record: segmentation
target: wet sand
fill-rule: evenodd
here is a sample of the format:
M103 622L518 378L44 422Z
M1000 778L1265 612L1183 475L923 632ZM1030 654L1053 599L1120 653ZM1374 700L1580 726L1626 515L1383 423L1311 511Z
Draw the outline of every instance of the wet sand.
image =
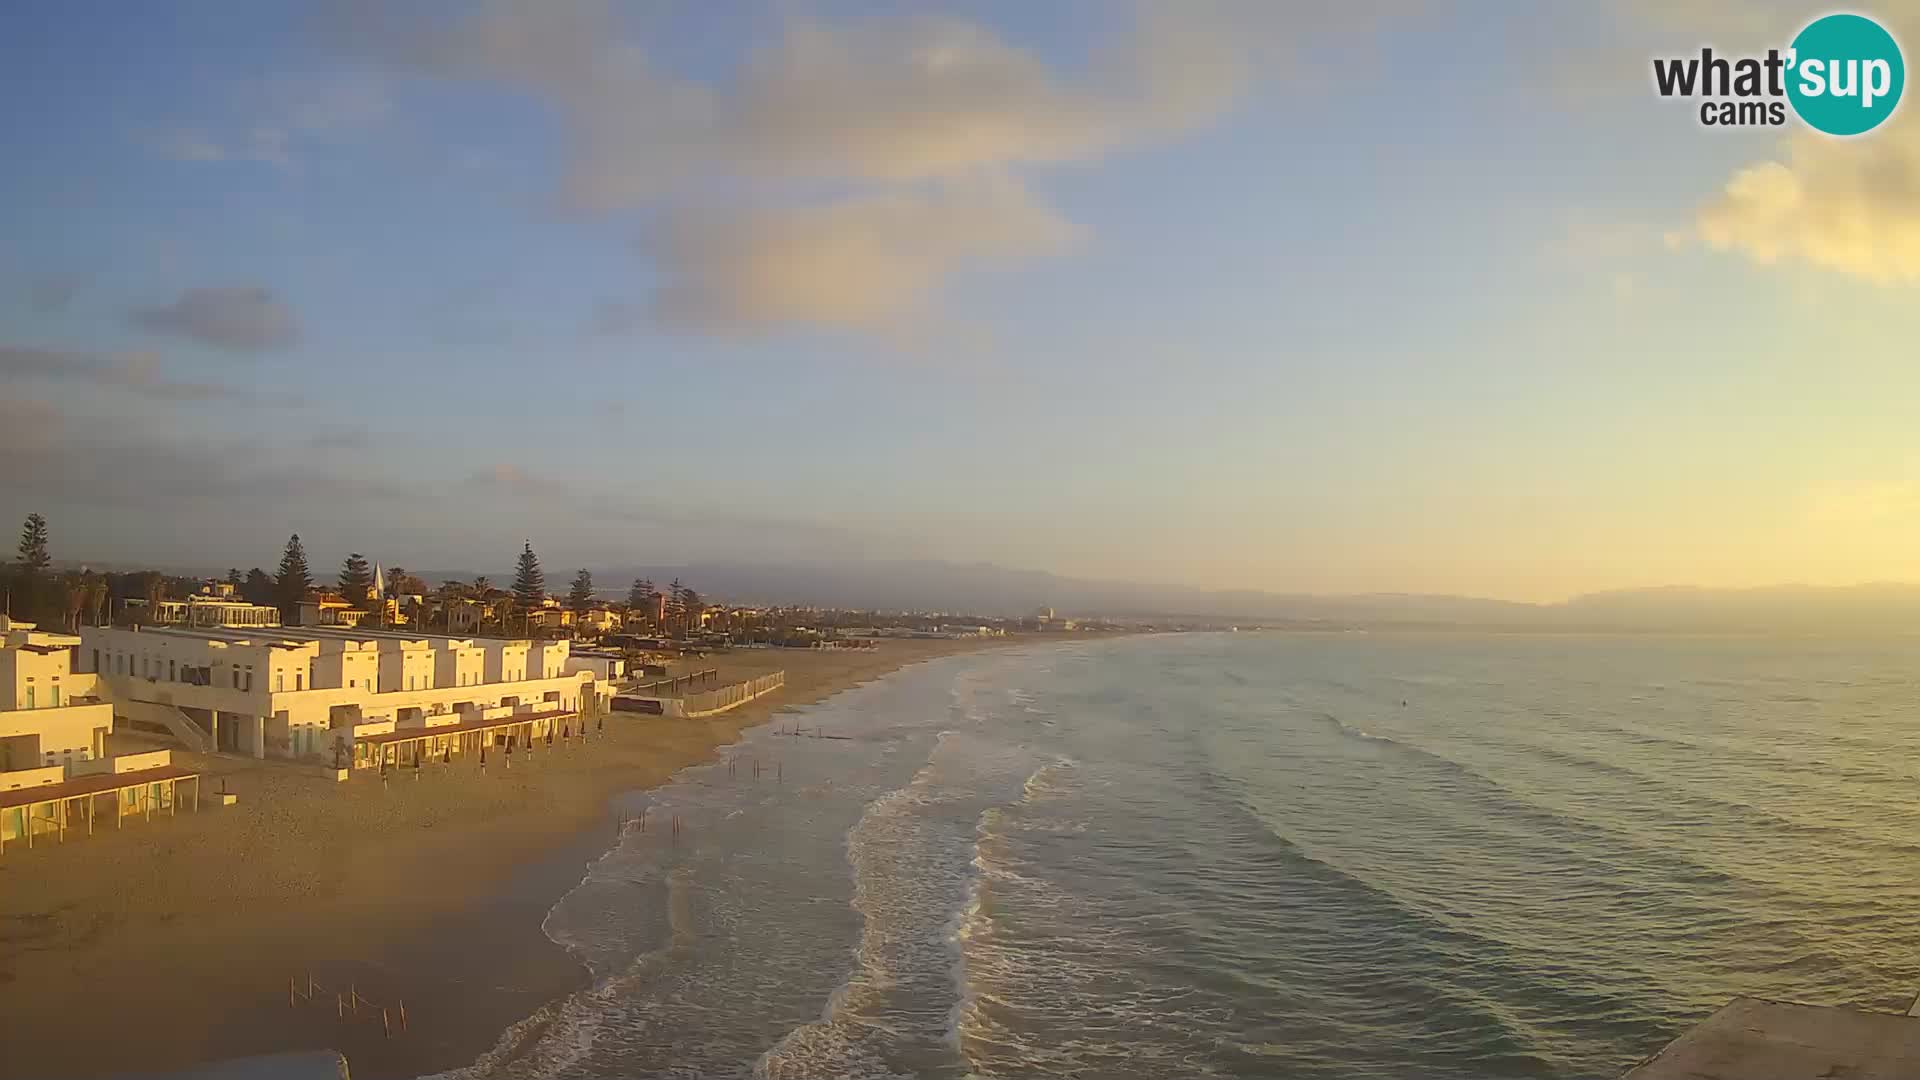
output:
M996 643L902 640L865 651L744 650L676 664L675 672L716 666L728 682L784 667L785 689L716 718L691 721L615 714L600 739L504 763L492 754L484 774L473 760L380 778L368 769L336 784L329 771L285 762L175 754L208 774L201 811L31 850L9 845L0 869L0 1075L62 1080L127 1070L175 1068L214 1057L328 1047L345 1052L357 1078L412 1076L467 1064L537 1005L583 983L585 974L539 930L545 912L611 844L623 804L788 706L809 703L913 662ZM404 1002L408 1029L388 1039L377 1010L363 1005L360 1017L337 1018L334 992L350 987L396 1016ZM309 976L324 989L289 1006L289 978L304 987ZM116 734L120 753L159 745ZM239 802L221 809L210 795L224 786Z

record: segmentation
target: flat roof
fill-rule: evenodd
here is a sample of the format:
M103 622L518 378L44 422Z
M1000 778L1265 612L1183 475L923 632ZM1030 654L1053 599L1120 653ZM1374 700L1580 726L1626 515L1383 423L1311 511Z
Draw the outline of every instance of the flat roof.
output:
M385 733L356 737L354 743L377 745L418 740L448 735L474 732L545 720L555 720L579 715L573 709L518 714L492 719L485 719L424 728L407 728Z
M120 773L100 773L62 782L0 791L0 809L71 799L156 782L175 780L198 776L198 772L178 766L169 765Z
M1920 1075L1920 1018L1837 1007L1782 1003L1743 997L1734 1000L1626 1075L1622 1080L1807 1080L1818 1077L1845 1077L1849 1080L1909 1080Z

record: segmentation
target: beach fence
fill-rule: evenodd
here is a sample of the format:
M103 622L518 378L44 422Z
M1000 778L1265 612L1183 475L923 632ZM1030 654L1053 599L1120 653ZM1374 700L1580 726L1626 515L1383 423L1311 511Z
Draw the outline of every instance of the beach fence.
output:
M408 1025L407 1011L403 999L396 999L393 1006L382 1005L358 993L356 984L350 983L348 989L329 991L308 973L304 976L290 976L287 985L288 1008L295 1009L319 1002L324 1005L323 995L331 993L337 1022L344 1023L378 1021L382 1027L384 1037L393 1038L406 1032Z
M785 671L778 671L749 680L709 691L688 695L683 699L686 716L701 717L722 713L779 689L784 685Z
M617 694L612 701L612 711L681 718L701 718L720 714L784 687L785 671L778 671L716 689L675 696L649 693L650 688L666 685L664 682L647 684Z
M718 670L710 668L677 677L659 680L634 687L626 692L639 696L661 697L666 696L679 696L698 686L710 686L718 680Z

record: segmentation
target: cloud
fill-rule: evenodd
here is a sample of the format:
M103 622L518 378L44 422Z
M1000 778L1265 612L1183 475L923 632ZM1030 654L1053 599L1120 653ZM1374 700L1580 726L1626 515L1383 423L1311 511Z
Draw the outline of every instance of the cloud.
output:
M1718 193L1699 208L1688 227L1674 234L1675 246L1696 241L1716 251L1740 254L1763 266L1800 263L1886 285L1920 282L1920 121L1911 107L1903 107L1878 130L1853 139L1832 138L1798 127L1772 159L1754 162L1735 171ZM1884 5L1875 13L1899 40L1920 41L1920 4ZM1805 11L1783 22L1778 13L1751 15L1750 30L1764 26L1781 43L1807 19ZM1704 1L1697 5L1732 20L1737 16Z
M292 312L267 288L255 286L188 289L170 305L137 310L129 316L133 325L154 333L181 338L228 351L255 352L291 346L298 340L298 329Z
M655 298L655 312L667 325L705 330L751 331L798 323L850 329L895 328L922 315L940 278L963 266L996 264L1061 253L1073 245L1080 231L1011 184L999 183L929 194L888 194L802 207L785 207L741 213L702 213L675 218L647 248L654 254L664 281Z
M153 356L138 353L114 356L82 351L0 345L0 373L12 378L88 383L138 393L143 399L194 402L226 401L268 406L293 406L302 403L298 396L264 392L231 384L172 379L162 375Z
M1737 171L1719 195L1698 210L1691 236L1714 250L1739 253L1764 266L1797 261L1887 285L1920 282L1920 125L1906 109L1884 131L1847 141L1801 132L1790 139L1784 159L1760 162Z
M99 431L92 425L65 423L45 437L13 448L14 484L22 494L37 495L66 504L106 507L119 511L140 507L164 515L190 510L200 514L227 509L243 516L312 506L314 500L333 500L358 505L369 499L389 499L405 506L420 507L428 498L402 487L300 460L280 460L258 442L199 443L181 441L139 432Z
M629 36L604 2L538 6L498 2L472 18L398 25L369 10L356 29L361 46L412 70L503 85L546 102L565 120L575 144L561 199L573 208L596 211L639 205L723 179L756 183L787 180L920 181L1012 166L1079 160L1188 129L1221 113L1250 85L1263 46L1328 31L1326 15L1274 14L1254 2L1145 5L1139 23L1107 44L1084 70L1060 70L976 23L949 17L883 17L841 22L794 20L777 40L748 54L731 82L712 84L678 78Z
M729 332L785 324L889 330L929 308L932 295L951 272L973 266L1007 265L1065 250L1078 231L1020 189L1022 173L1164 140L1204 124L1231 108L1259 75L1283 68L1290 46L1361 26L1400 4L1347 4L1330 14L1243 0L1138 5L1138 18L1096 44L1084 64L1053 64L976 23L952 17L890 15L837 21L797 18L714 81L687 78L669 69L670 44L638 41L606 2L529 5L501 0L468 17L440 21L408 9L361 5L345 20L344 33L364 54L411 73L490 84L538 101L562 121L569 152L553 200L562 209L591 214L649 208L660 223L644 249L659 259L666 282L654 299L652 313L682 327ZM594 311L588 330L611 335L631 328L637 307L613 300Z

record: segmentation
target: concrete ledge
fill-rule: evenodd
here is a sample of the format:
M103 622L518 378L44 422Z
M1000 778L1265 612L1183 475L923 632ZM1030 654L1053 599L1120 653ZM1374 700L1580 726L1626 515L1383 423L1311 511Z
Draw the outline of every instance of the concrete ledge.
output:
M1847 1080L1908 1080L1920 1076L1920 1019L1898 1014L1737 998L1626 1075L1625 1080L1808 1080L1843 1077Z

